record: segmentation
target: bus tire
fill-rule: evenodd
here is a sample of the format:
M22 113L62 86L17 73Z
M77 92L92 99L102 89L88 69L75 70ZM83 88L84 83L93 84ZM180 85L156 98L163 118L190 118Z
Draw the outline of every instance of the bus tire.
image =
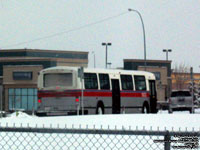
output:
M47 116L47 113L37 113L36 111L36 116L40 117L44 117Z
M104 114L104 107L103 103L98 103L96 110L96 114Z
M173 112L172 108L171 110L170 108L168 111L169 114L172 114Z
M149 113L149 106L147 102L144 102L142 109L142 113L147 114Z
M192 108L190 109L189 110L190 114L194 113L194 109Z

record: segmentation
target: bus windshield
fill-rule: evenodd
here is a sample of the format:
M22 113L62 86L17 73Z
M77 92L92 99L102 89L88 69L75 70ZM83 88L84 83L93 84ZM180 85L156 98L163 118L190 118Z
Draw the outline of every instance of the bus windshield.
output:
M47 73L49 74L45 74L44 77L44 87L49 87L60 86L64 86L68 87L73 86L73 84L72 73Z

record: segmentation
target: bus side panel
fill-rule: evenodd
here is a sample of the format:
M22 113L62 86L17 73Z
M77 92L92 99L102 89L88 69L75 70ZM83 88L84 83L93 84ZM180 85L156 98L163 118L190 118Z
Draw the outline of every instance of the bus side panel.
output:
M79 106L80 111L81 109L82 104L81 102L81 94L80 90L76 90L78 91L68 91L57 93L59 92L39 92L39 93L38 97L41 99L41 103L40 103L38 108L38 112L52 112L61 111L72 112L76 112ZM96 114L97 107L98 103L104 104L103 105L105 115L106 114L112 114L112 95L111 91L90 90L85 90L84 93L84 103L83 101L84 106L84 110L87 110L88 114ZM144 101L147 101L149 104L149 94L148 92L128 91L121 91L121 106L120 113L132 113L141 112Z
M141 113L143 104L146 100L149 104L149 98L137 97L122 97L121 100L121 113L127 113L125 114L130 113Z
M112 92L109 90L85 90L84 95L84 105L85 109L87 109L90 115L91 114L96 114L98 104L102 104L103 105L104 113L106 114L110 114L112 113L111 109L112 111Z
M88 96L84 97L84 109L87 110L88 110L88 114L96 114L97 107L98 103L103 103L104 109L104 113L107 114L112 114L112 97L103 97L99 96L93 97Z

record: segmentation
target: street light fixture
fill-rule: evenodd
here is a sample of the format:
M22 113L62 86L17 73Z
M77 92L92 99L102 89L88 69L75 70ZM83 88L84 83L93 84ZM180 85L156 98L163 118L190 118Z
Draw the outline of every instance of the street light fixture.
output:
M146 44L145 31L144 23L142 17L142 16L139 11L138 11L134 9L129 8L128 11L132 11L137 13L139 16L142 24L143 32L144 46L144 62L145 72L146 70Z
M166 59L168 62L168 52L172 52L172 50L170 49L163 49L163 52L166 52Z
M113 45L110 43L104 43L106 42L102 43L103 44L101 45L106 47L106 52L105 65L107 69L107 63L108 65L107 60L107 47Z

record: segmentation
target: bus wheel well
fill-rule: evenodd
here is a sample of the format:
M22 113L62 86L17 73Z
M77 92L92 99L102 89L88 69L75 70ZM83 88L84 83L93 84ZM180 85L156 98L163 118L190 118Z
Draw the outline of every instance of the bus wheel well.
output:
M146 101L143 103L142 109L142 113L150 113L149 103Z
M96 114L100 114L99 109L101 112L101 114L104 114L104 105L102 101L98 101L96 109Z

